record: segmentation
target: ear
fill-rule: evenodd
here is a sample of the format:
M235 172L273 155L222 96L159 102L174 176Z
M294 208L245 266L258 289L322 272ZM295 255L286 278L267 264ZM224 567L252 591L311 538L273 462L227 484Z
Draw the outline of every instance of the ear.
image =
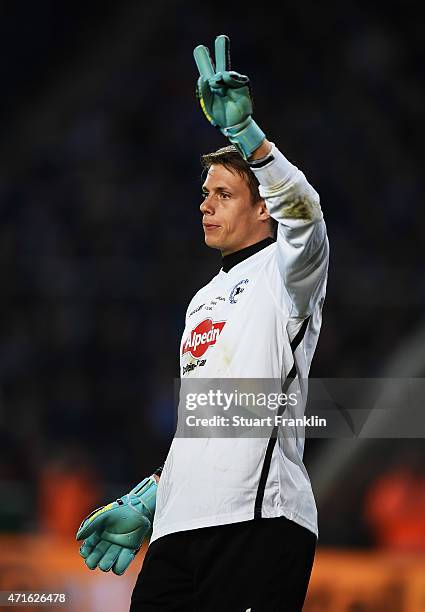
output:
M261 221L267 221L270 217L266 204L264 199L260 199L256 204L258 212L258 219Z

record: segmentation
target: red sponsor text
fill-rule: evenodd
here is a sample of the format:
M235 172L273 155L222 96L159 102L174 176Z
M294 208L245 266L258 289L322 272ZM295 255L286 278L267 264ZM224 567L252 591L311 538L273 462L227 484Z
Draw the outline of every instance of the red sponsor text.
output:
M188 337L184 342L182 348L182 355L187 352L191 353L193 357L199 358L206 352L209 347L215 344L225 324L225 321L214 322L208 318L199 323L191 332Z

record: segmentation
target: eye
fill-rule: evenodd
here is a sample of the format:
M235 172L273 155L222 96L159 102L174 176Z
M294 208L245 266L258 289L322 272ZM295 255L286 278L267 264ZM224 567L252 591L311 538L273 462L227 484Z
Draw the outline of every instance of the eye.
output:
M208 197L209 193L210 192L205 191L202 191L201 194L202 198L206 199L204 198Z
M223 199L228 199L232 196L230 194L223 192L221 192L220 197Z

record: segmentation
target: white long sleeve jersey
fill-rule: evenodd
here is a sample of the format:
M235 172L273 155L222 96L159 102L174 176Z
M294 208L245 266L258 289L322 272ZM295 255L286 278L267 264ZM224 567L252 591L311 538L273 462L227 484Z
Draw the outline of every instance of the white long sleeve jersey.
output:
M321 324L321 313L325 295L329 252L326 229L317 194L300 171L273 145L268 157L250 166L260 182L260 192L272 217L278 221L277 240L239 263L226 272L222 269L210 282L196 293L188 307L180 349L181 376L210 379L223 378L281 379L283 385L289 376L307 379ZM174 437L160 478L151 542L169 533L254 519L284 516L318 534L316 506L309 478L303 463L304 439L302 435L289 437L278 434L274 442L266 438L192 438ZM298 416L302 416L305 405L297 405Z

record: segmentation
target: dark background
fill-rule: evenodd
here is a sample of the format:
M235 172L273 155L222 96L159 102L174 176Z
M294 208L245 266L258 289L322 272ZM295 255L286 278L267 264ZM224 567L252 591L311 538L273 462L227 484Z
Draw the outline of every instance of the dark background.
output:
M199 43L213 47L215 36L224 32L231 38L233 68L251 76L255 99L255 118L267 135L302 170L321 196L331 245L330 275L321 336L310 375L318 377L424 376L425 357L409 344L423 337L425 288L422 249L425 217L423 174L423 28L418 18L419 2L387 2L374 7L365 2L260 4L176 2L175 1L95 3L19 2L0 5L0 221L1 319L0 342L0 530L33 531L43 526L43 479L49 472L90 474L98 504L123 493L164 462L174 425L173 378L178 375L178 349L186 308L194 292L218 272L221 256L205 247L200 222L200 154L225 145L225 139L206 122L193 95L197 74L191 51ZM403 462L410 451L424 451L423 439L376 441L360 452L353 443L353 461L320 494L321 460L335 442L307 441L306 462L318 492L322 544L361 546L378 545L378 538L364 516L365 497L377 477ZM418 472L424 475L423 453Z

